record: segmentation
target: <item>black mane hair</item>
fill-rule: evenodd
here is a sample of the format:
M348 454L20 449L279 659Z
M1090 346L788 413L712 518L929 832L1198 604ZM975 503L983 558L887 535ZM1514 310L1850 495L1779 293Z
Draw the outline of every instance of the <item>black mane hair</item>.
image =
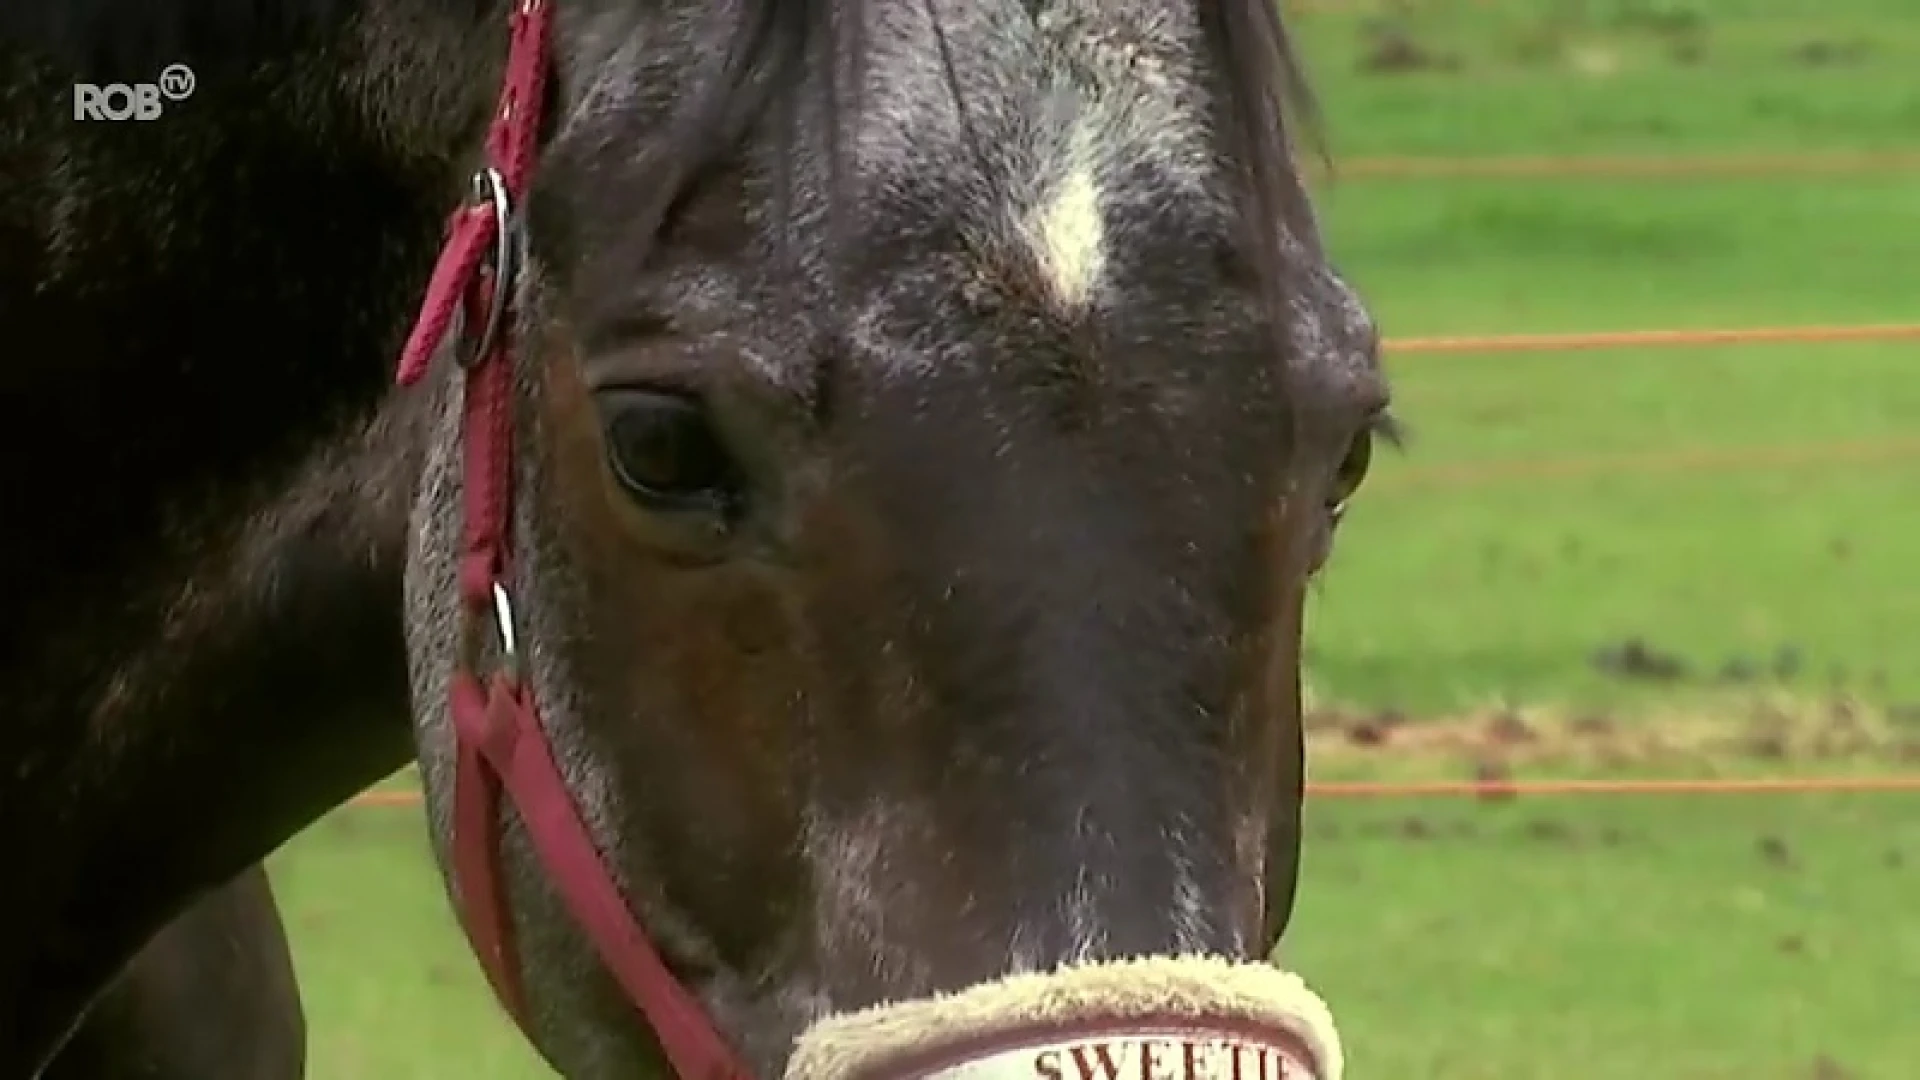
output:
M241 66L264 54L284 51L336 31L372 0L5 0L0 5L0 45L95 81L148 81L169 63L185 63L197 70ZM479 10L493 0L433 0Z

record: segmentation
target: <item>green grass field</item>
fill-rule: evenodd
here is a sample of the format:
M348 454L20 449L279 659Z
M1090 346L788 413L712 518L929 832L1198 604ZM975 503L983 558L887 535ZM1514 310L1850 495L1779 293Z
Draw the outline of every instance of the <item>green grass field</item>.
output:
M1914 345L1853 344L1396 358L1390 361L1413 437L1409 453L1382 461L1311 608L1309 677L1319 777L1463 776L1490 770L1557 774L1920 771L1920 600L1911 569L1920 544L1920 389ZM1920 1066L1920 1028L1908 1016L1920 990L1920 797L1885 794L1521 798L1314 802L1303 895L1285 952L1330 998L1347 1031L1356 1078L1510 1080L1911 1077ZM1339 160L1379 155L1690 155L1920 149L1920 25L1910 0L1452 0L1382 4L1321 0L1295 19ZM1920 321L1920 169L1903 174L1661 179L1336 179L1321 190L1332 246L1395 337L1448 333ZM545 1076L490 1004L426 865L420 822L407 810L344 810L275 857L311 1014L315 1080Z

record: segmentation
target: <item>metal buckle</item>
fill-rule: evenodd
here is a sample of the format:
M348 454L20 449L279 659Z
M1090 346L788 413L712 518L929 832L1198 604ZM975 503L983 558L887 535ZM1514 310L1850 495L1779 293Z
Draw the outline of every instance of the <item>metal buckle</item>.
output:
M521 674L521 661L515 613L509 592L503 583L497 581L492 584L493 607L496 634L501 652L501 665L510 678L517 680Z
M493 638L498 651L498 662L492 670L506 676L509 682L518 683L524 674L515 609L509 592L503 583L495 582L491 585L492 601L491 605ZM465 617L461 638L459 665L472 675L479 676L487 669L479 662L484 652L483 644L485 619L469 608Z
M472 184L472 196L476 203L485 202L491 205L495 220L495 233L492 252L493 276L491 299L481 331L461 360L461 368L470 370L479 364L491 351L502 330L508 305L519 268L519 239L510 195L503 175L496 168L489 166L474 173Z

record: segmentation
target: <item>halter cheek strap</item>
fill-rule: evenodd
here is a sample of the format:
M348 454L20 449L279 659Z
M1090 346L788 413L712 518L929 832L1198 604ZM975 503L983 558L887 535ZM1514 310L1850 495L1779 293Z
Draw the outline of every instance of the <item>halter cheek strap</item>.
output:
M560 771L524 674L509 584L514 463L514 333L511 304L519 254L517 200L525 193L537 150L547 83L553 0L521 0L512 13L504 87L485 143L489 165L475 175L475 200L454 213L418 317L400 358L398 381L408 387L424 377L460 306L471 346L463 357L462 476L463 524L458 578L469 641L491 625L502 660L490 674L482 674L474 650L463 650L452 681L450 706L456 744L452 871L461 923L496 995L524 1033L531 1034L500 854L503 795L520 817L544 872L622 989L649 1025L680 1080L751 1080L692 993L676 979L633 914L601 855Z

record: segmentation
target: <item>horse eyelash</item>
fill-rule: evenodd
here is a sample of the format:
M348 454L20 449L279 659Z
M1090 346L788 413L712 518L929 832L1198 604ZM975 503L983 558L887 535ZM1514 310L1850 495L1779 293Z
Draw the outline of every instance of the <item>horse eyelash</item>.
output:
M1407 450L1410 435L1409 430L1402 419L1389 408L1383 408L1375 412L1369 419L1366 428L1368 434L1396 451L1403 452Z

